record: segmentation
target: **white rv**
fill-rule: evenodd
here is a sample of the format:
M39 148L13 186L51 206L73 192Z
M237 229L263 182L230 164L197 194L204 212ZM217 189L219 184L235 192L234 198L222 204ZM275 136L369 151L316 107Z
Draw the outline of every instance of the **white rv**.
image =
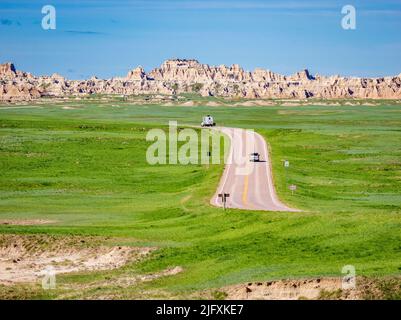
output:
M210 127L215 126L215 123L213 117L209 115L208 115L204 117L203 116L203 120L201 124L202 127Z

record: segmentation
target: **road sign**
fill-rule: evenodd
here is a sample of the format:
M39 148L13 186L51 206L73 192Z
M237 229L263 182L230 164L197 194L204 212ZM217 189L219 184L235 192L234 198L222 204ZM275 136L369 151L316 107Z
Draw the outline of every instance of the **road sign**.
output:
M289 162L290 161L286 160L284 162L284 167L287 167L285 168L289 167Z
M297 188L297 186L295 185L290 185L289 188L291 191L293 195L294 192Z
M228 197L230 197L230 194L226 193L222 193L218 194L218 197L222 199L223 207L225 210L226 208L226 202Z

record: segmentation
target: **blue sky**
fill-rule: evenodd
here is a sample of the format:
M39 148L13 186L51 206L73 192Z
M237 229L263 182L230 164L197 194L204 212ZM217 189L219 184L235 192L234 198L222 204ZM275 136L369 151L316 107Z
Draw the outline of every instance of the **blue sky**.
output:
M285 74L291 74L306 67L314 74L338 74L350 76L374 76L395 75L401 73L401 0L317 1L312 0L298 1L277 0L267 1L250 0L246 1L232 0L105 0L99 1L53 0L0 0L0 62L13 61L18 69L30 72L36 75L49 74L56 72L72 79L86 78L95 75L102 78L124 75L137 65L141 65L148 71L170 58L195 58L201 62L214 65L238 63L247 70L261 67ZM355 5L357 16L357 30L342 30L341 25L341 7L348 4ZM41 7L48 4L55 6L57 13L57 30L42 30L41 25L42 16Z

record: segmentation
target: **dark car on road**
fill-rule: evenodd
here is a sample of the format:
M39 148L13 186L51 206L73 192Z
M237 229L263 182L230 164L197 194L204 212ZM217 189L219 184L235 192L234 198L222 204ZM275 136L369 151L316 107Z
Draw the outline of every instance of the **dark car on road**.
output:
M260 154L258 153L251 153L250 156L250 161L253 162L259 162L260 160Z

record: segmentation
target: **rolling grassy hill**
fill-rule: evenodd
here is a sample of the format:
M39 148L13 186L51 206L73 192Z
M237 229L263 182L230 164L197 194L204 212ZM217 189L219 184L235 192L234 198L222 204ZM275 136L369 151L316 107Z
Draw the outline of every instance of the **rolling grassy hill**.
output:
M55 224L36 226L0 225L0 234L34 234L95 236L110 237L118 244L160 247L148 260L112 271L87 273L58 276L59 290L44 293L39 285L24 291L21 285L15 287L14 292L22 292L29 297L58 297L66 291L73 291L72 297L89 297L101 295L130 298L191 296L198 291L247 281L298 277L341 276L341 267L350 263L356 267L357 275L377 276L401 275L401 107L396 105L369 106L231 107L165 107L157 105L132 105L128 102L73 101L62 103L0 108L0 219L51 219ZM144 154L150 143L144 139L150 128L165 128L169 120L177 120L180 127L199 125L202 116L211 113L219 125L252 128L265 136L271 148L276 188L281 199L291 205L303 209L301 213L255 212L214 208L209 205L223 169L223 165L148 165ZM180 265L185 272L122 289L112 283L113 277L155 272ZM110 286L97 288L84 286L100 279L111 279ZM293 196L288 188L289 183L299 187ZM281 163L285 159L290 161L290 167L286 170Z

